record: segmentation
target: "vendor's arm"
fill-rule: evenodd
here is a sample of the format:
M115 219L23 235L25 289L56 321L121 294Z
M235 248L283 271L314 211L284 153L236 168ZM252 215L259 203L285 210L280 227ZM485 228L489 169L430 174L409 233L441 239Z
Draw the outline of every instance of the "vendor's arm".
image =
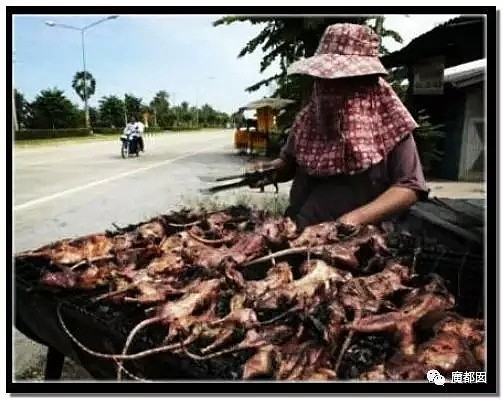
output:
M374 224L387 219L406 210L410 207L417 201L421 199L427 199L429 191L426 184L417 149L413 136L410 135L397 145L394 150L390 153L387 161L388 165L388 171L391 187L371 202L348 213L340 217L339 221L351 225Z
M286 182L291 180L295 177L296 163L294 153L294 141L293 136L294 135L290 134L287 139L286 143L282 148L280 152L279 158L268 162L261 162L257 163L254 167L255 170L260 170L266 168L276 168L275 176L275 180L277 183Z

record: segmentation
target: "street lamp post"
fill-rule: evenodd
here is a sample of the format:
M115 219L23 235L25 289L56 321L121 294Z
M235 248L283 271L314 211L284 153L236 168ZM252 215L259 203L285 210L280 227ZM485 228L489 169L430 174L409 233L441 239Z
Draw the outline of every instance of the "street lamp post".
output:
M12 108L13 128L13 138L16 131L17 132L19 129L18 121L17 116L17 111L15 101L15 92L14 79L12 79ZM12 59L12 63L15 64L16 63L15 56L15 50L13 53Z
M86 83L87 75L85 55L85 33L88 29L106 21L118 18L118 15L113 15L96 21L90 24L83 27L76 27L71 25L53 22L54 21L46 21L45 24L50 27L58 27L75 30L79 31L81 34L82 54L84 77L84 97L85 119L86 127L90 128L90 123L88 103L87 88L87 81Z
M127 94L125 94L124 97L124 115L125 121L125 125L126 127L128 123L127 110Z

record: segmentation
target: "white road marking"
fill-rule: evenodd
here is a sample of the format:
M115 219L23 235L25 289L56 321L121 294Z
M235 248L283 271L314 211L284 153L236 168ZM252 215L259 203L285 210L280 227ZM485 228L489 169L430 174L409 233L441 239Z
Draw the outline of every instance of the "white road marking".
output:
M99 185L121 179L125 177L134 175L164 165L205 152L209 150L225 146L226 144L219 144L219 145L207 147L199 151L194 152L163 161L140 168L129 171L107 178L92 182L70 189L32 200L16 206L13 209L15 212L41 204L52 200L61 197L79 192Z

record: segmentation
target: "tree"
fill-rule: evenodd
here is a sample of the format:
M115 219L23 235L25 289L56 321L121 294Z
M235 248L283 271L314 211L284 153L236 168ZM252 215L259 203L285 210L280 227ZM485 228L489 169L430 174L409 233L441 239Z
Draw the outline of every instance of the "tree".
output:
M19 128L23 128L27 126L26 125L30 117L31 108L29 102L25 98L23 94L16 89L14 91L16 115L17 121Z
M117 97L112 95L113 96L104 97L99 100L99 116L100 124L107 127L119 127L125 125L124 101Z
M97 109L94 107L89 107L89 114L91 126L97 126L99 118L99 114Z
M430 117L425 110L419 110L417 120L419 127L414 132L414 136L417 144L422 166L426 175L429 175L434 169L434 165L442 159L444 153L438 149L440 141L445 137L445 131L442 130L446 126L442 124L433 125L430 120Z
M185 101L184 101L180 103L180 107L183 112L188 112L189 107L189 103Z
M30 128L41 129L76 128L79 124L79 109L70 100L66 98L63 91L56 88L51 89L42 90L31 105L31 114L29 118L28 125Z
M150 107L155 115L156 122L158 126L166 127L170 126L170 122L172 122L172 116L170 112L169 95L167 91L161 90L156 93L153 99L150 103Z
M302 57L308 57L313 56L318 46L319 41L327 26L337 23L349 23L364 24L370 26L383 37L390 37L401 43L402 39L398 33L384 28L384 17L363 17L359 16L323 17L294 18L288 17L281 18L267 17L240 17L228 16L214 22L213 26L226 25L238 22L248 22L252 24L263 24L264 28L257 36L253 38L243 47L238 55L239 59L254 52L259 48L265 53L260 64L260 73L264 72L275 62L279 62L280 73L266 78L247 88L247 92L253 92L266 85L277 84L277 89L272 95L297 100L296 104L288 107L287 112L282 115L280 120L281 124L289 126L298 110L306 103L311 92L312 84L312 78L302 75L286 76L288 66ZM387 49L381 44L380 54L388 54Z
M185 101L183 101L182 103L181 101L177 114L177 123L179 123L185 126L189 125L191 121L195 121L195 116L192 115L189 109L189 103Z
M207 127L211 126L215 126L215 125L217 121L217 113L210 105L206 104L204 104L201 108L199 114L199 123L203 126Z
M232 114L230 118L231 120L235 126L243 126L245 120L244 116L242 112L236 112Z
M79 71L75 73L72 82L72 87L80 98L84 102L90 98L95 93L96 87L96 81L90 72Z
M266 52L260 64L260 73L264 72L274 61L278 60L281 69L281 73L265 79L251 86L245 90L252 92L257 90L264 85L268 85L286 74L287 67L300 58L313 56L318 46L319 41L327 26L338 23L347 23L364 24L371 26L372 20L376 21L372 27L382 37L391 37L400 44L403 40L398 33L384 28L384 17L380 16L376 17L348 16L321 18L323 17L295 18L288 17L284 18L258 17L239 17L227 16L213 22L214 26L227 25L237 22L249 22L253 24L265 24L264 28L256 37L252 39L243 47L238 55L239 58L252 53L261 45L262 51ZM388 54L387 49L381 44L381 54Z
M328 25L344 22L363 24L370 18L366 17L334 17L324 18L316 17L312 18L286 17L281 18L267 17L238 17L228 16L213 22L214 26L239 22L249 22L253 24L265 24L264 28L256 37L252 39L243 47L238 55L239 58L254 52L260 47L265 54L260 65L261 74L276 61L279 61L281 72L265 79L247 88L250 93L264 86L278 81L280 77L285 75L289 65L302 57L309 57L313 55L317 48L321 36Z
M132 117L134 117L138 121L142 119L142 98L135 97L134 95L130 94L126 94L125 97L126 110L128 119Z
M86 110L85 118L86 126L89 127L90 122L89 115L89 111L87 105L89 98L95 93L96 87L96 81L90 72L86 71L79 71L75 73L72 82L72 87L81 99L85 104L85 112Z

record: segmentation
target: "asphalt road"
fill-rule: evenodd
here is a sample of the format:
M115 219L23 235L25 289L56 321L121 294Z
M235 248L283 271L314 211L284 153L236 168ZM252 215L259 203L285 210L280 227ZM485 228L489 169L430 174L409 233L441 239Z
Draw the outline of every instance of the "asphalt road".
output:
M33 249L64 237L79 236L112 228L112 222L120 226L144 221L152 217L178 208L189 201L196 201L201 198L197 190L209 185L198 180L198 175L209 174L232 174L245 169L248 158L235 155L233 148L233 134L231 130L167 133L147 137L145 141L145 153L125 160L121 158L119 140L14 149L14 220L14 252ZM45 348L34 343L16 331L14 347L14 362L15 378L40 379L45 357ZM89 377L82 369L70 362L65 365L64 375L68 380Z
M198 196L198 189L208 185L198 180L198 175L215 173L230 174L245 168L246 158L236 156L232 146L233 141L232 130L221 130L196 133L168 133L145 138L145 153L125 160L120 157L120 141L105 141L33 148L15 149L14 162L14 192L15 252L43 245L52 240L67 236L81 235L110 228L112 222L121 225L142 221L151 217L178 207L185 198Z

